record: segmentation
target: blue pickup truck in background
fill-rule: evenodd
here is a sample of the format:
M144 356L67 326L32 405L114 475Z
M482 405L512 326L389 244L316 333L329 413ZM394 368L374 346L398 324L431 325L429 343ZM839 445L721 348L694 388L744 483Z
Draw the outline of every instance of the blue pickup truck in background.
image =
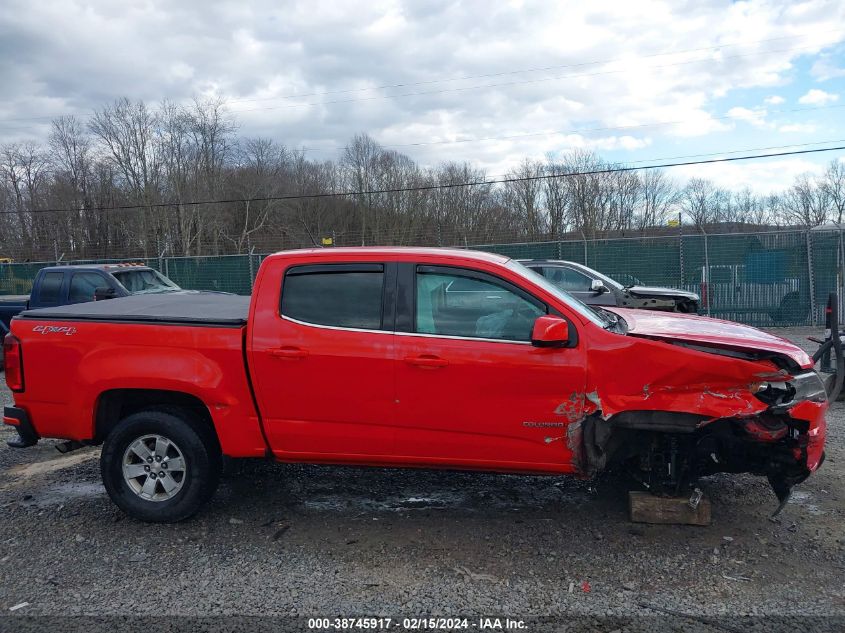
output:
M11 319L24 310L49 307L121 297L137 294L148 294L181 291L180 287L156 270L142 264L85 264L45 267L37 273L30 295L0 295L0 339L8 331ZM0 355L0 366L2 366L2 355Z

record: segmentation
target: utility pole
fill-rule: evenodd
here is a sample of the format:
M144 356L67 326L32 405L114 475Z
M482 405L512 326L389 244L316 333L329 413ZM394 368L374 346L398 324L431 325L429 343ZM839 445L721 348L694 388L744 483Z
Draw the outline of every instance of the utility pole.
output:
M678 215L679 243L679 268L680 280L679 280L681 288L683 288L685 279L684 262L683 236L682 221L682 215L679 210Z

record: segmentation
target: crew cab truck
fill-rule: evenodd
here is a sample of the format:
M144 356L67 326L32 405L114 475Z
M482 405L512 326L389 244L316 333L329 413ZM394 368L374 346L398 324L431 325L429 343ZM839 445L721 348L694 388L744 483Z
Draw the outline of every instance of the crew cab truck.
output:
M749 472L768 477L781 501L823 461L826 401L823 385L806 353L783 339L746 326L683 314L589 307L515 261L492 254L444 249L402 248L341 248L282 252L263 260L251 298L228 295L154 295L28 311L15 318L4 343L8 381L16 402L4 410L4 422L19 429L17 446L26 447L43 438L65 438L64 448L102 443L101 472L109 496L129 515L147 521L178 521L195 513L218 486L222 456L270 458L283 462L461 469L590 477L614 465L629 469L654 491L689 491L697 478L716 472Z
M127 296L132 294L180 291L180 287L155 270L142 264L126 263L95 264L52 266L40 269L33 282L31 295L0 295L0 323L7 329L12 318L24 310Z

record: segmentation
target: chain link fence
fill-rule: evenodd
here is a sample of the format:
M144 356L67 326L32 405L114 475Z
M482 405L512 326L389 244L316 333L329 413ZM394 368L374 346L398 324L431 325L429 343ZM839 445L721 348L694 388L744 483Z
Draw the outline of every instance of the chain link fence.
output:
M842 230L821 227L813 230L718 234L697 233L662 236L470 245L469 248L489 251L520 259L561 259L585 264L627 285L665 286L694 291L702 297L702 314L763 327L823 324L828 293L842 288L844 260ZM238 255L60 262L64 264L137 261L158 269L183 288L250 294L255 276L265 254ZM27 294L37 271L56 262L0 263L0 295Z
M626 238L591 240L587 239L537 243L488 244L476 247L520 259L563 259L587 265L627 285L678 287L701 295L702 314L762 327L824 324L824 308L829 293L842 288L843 230L822 228L805 231L711 234L703 232L671 236Z

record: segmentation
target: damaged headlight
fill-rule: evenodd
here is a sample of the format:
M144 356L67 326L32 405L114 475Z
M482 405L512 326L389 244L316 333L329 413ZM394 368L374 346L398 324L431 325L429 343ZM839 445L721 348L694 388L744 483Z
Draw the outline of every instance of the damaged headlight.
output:
M761 382L752 386L752 390L757 398L769 405L775 407L788 408L802 401L824 402L827 396L823 381L815 371L810 371L805 373L796 375L784 382Z

